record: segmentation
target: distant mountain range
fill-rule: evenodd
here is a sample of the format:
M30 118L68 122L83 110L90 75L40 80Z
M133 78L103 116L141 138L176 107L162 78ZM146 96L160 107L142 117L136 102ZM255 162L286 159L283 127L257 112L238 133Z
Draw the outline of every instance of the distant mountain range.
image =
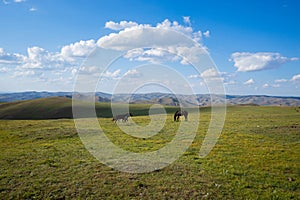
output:
M187 106L209 106L212 104L218 104L223 101L221 97L217 95L212 96L215 101L211 102L211 94L184 95L177 95L166 93L157 93L135 94L116 94L112 95L107 93L97 92L95 95L96 100L100 102L125 102L133 104L159 104L172 106L176 106L180 104ZM271 96L263 95L226 95L226 101L228 105L250 105L273 106L300 106L300 97ZM10 102L26 100L30 100L42 98L55 97L63 97L72 98L72 95L80 95L80 94L69 92L45 92L27 91L29 92L9 93L0 93L0 102Z

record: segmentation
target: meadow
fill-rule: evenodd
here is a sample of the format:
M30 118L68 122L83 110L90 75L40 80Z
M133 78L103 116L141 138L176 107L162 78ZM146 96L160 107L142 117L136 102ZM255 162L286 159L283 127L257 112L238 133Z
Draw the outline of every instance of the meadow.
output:
M226 122L221 135L214 149L205 158L200 158L198 154L210 120L210 108L200 108L200 124L194 141L184 154L177 160L165 168L148 173L137 174L121 172L108 167L97 160L86 150L79 137L72 119L24 120L0 120L0 199L300 199L300 109L295 107L233 106L227 108ZM108 138L117 145L129 151L138 152L152 151L160 148L171 141L180 123L173 121L172 108L167 108L168 115L167 121L163 129L156 135L148 139L136 138L123 133L119 127L106 116L98 118L100 123ZM138 114L126 123L118 122L119 126L129 126L134 122L141 125L146 125L149 121L149 117L145 115L147 109L143 110L137 106L132 109Z

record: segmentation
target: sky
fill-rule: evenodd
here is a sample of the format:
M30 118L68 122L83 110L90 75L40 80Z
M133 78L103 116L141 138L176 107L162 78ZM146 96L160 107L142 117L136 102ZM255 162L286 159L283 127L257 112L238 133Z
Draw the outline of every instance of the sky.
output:
M218 80L223 84L226 94L245 95L261 94L279 96L300 96L300 2L296 0L234 1L187 1L155 0L147 1L123 0L99 1L93 0L89 1L77 0L72 1L58 0L1 0L0 5L0 92L43 91L72 91L79 74L91 74L98 79L101 75L104 81L98 83L97 90L113 93L118 82L124 82L123 76L132 76L127 82L134 82L136 77L141 74L139 70L147 71L149 79L170 70L170 74L174 74L172 68L177 72L185 83L196 93L208 93L207 82ZM121 49L124 55L115 62L101 74L96 64L87 66L91 54L96 48L105 48L113 50ZM174 31L185 36L203 47L215 65L215 69L194 70L192 59L199 54L199 49L195 51L193 47L182 37L177 36L172 32L163 32L163 30ZM180 86L175 84L171 81L165 81L164 86L167 91L176 91ZM151 28L147 36L140 33L143 28ZM146 43L151 48L144 48ZM149 86L146 91L152 92ZM144 67L136 66L149 66L148 70ZM149 68L153 70L149 76ZM161 90L157 87L153 90ZM183 94L185 89L181 88Z

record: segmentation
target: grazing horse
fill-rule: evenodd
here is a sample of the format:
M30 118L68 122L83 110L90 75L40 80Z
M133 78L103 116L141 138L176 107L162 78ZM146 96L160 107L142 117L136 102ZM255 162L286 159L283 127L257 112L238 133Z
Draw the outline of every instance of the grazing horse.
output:
M113 117L112 121L117 122L118 120L122 120L124 122L128 121L128 117L133 116L132 113L125 113L127 114L117 115Z
M180 116L184 116L186 121L188 120L188 112L183 110L179 110L175 112L174 117L174 121L179 121Z

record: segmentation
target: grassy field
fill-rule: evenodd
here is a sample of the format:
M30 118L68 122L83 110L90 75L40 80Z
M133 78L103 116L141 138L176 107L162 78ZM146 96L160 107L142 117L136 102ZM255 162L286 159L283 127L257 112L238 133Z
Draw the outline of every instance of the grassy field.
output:
M85 149L75 129L73 120L69 119L47 120L0 120L0 199L299 199L300 195L300 109L293 107L236 106L228 108L225 125L221 136L217 144L207 157L199 159L198 154L209 123L210 113L208 108L201 109L200 125L195 140L187 151L176 161L166 168L149 173L139 174L133 174L116 171L99 162ZM172 115L168 115L168 120L162 132L148 139L137 139L122 133L119 127L112 122L110 118L99 118L100 122L111 141L127 150L134 151L151 151L160 148L171 140L179 124L172 121ZM131 119L141 125L146 124L150 117L144 116L136 116ZM120 122L120 126L130 126L130 120L127 124Z

